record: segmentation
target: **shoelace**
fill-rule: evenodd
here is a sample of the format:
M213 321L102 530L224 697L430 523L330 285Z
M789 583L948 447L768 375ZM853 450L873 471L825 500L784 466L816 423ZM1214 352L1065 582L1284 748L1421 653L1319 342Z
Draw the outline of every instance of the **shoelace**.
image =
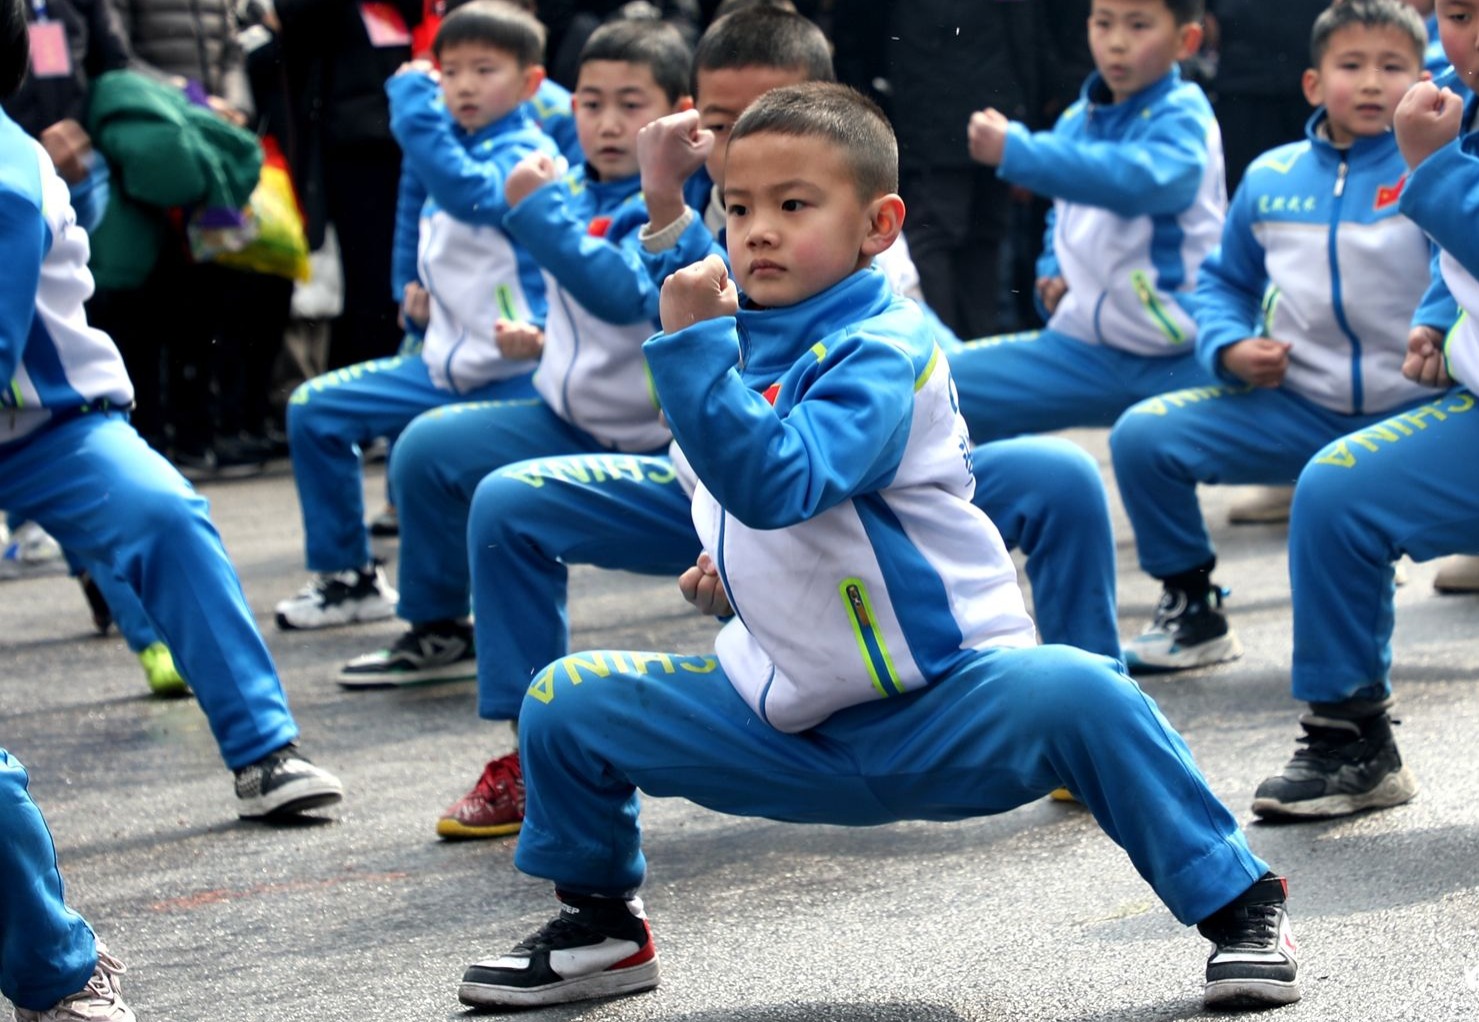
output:
M1220 943L1223 948L1262 949L1274 943L1277 938L1277 921L1279 905L1271 903L1255 903L1239 907L1226 935L1228 939Z
M78 1009L93 1005L114 1005L118 999L118 978L126 971L124 964L99 947L97 967L85 987L56 1006L51 1013L58 1018L92 1019L96 1017L94 1012Z
M1319 763L1358 763L1370 758L1377 746L1364 732L1353 735L1344 729L1324 727L1314 724L1305 724L1306 733L1296 739L1303 747L1295 749L1294 758ZM1400 720L1390 719L1390 725L1400 724Z
M480 797L490 801L504 791L512 798L517 798L517 786L521 781L521 774L509 761L510 757L505 756L490 761L486 764L475 790Z
M534 933L526 937L515 946L515 951L525 951L532 954L545 949L567 946L573 943L585 944L589 942L592 936L600 936L596 931L562 913L550 921Z

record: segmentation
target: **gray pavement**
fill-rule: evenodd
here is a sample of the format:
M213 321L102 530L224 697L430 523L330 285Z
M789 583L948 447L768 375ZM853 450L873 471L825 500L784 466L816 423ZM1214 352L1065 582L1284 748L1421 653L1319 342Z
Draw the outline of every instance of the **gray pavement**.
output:
M229 779L195 703L154 701L120 639L94 637L76 584L62 577L0 583L0 627L7 670L0 687L0 741L32 769L32 791L53 826L70 899L129 965L124 990L144 1021L461 1019L454 984L473 957L503 949L545 921L553 907L547 887L512 869L512 841L444 844L431 831L437 813L470 786L485 759L512 746L509 730L476 719L471 683L394 691L342 692L332 680L340 662L396 635L394 623L292 635L273 629L271 606L302 583L301 533L292 479L281 465L263 478L203 487L280 667L310 755L339 774L349 788L346 803L296 827L238 822ZM1176 923L1083 810L1044 800L999 817L948 825L905 824L869 829L805 827L723 817L678 800L648 800L643 813L651 875L644 892L663 961L663 987L642 997L528 1013L530 1019L612 1022L787 1022L1180 1019L1197 1018L1205 941ZM1291 878L1295 928L1303 947L1304 1002L1275 1016L1291 1020L1479 1020L1479 601L1431 592L1432 564L1412 566L1399 598L1396 668L1401 747L1424 787L1409 806L1320 825L1250 827L1252 846ZM1205 492L1245 657L1231 665L1143 683L1195 751L1213 787L1245 822L1253 787L1292 753L1298 708L1287 696L1290 615L1282 526L1227 527L1224 512L1237 490ZM714 626L689 612L670 580L577 569L571 590L575 646L706 651ZM1137 630L1151 612L1157 587L1136 572L1127 525L1119 519L1122 632ZM366 480L372 507L384 489L378 468ZM1103 433L1073 434L1103 458Z

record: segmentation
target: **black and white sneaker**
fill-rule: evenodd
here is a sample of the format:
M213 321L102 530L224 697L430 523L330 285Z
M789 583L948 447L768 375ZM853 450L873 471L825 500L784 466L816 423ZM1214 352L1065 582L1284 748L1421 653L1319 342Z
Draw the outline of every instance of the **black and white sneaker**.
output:
M337 803L342 799L343 789L341 782L329 772L313 764L300 754L295 744L290 744L271 753L262 759L235 772L235 792L240 801L239 816L248 819L285 816Z
M282 630L313 629L360 622L383 620L394 616L398 594L390 585L380 564L376 562L368 568L319 574L294 596L278 603L275 608L277 625Z
M1273 819L1314 819L1346 815L1365 810L1399 805L1413 799L1418 787L1415 777L1404 764L1393 737L1391 718L1384 712L1357 721L1309 713L1299 720L1306 734L1299 739L1302 744L1280 774L1266 779L1256 788L1252 808L1257 816Z
M449 681L475 679L478 674L472 626L463 621L444 621L414 626L403 634L389 647L356 658L342 668L338 678L339 684L347 689L411 685Z
M503 955L468 966L457 991L461 1003L476 1007L510 1008L531 1007L635 993L658 986L659 966L650 929L639 897L628 900L576 896L561 893L561 914Z
M1191 598L1182 590L1167 585L1164 590L1153 619L1140 635L1124 644L1123 651L1127 668L1132 672L1171 672L1232 660L1242 656L1241 644L1220 609L1224 594L1214 586L1205 597Z
M1298 1001L1302 996L1297 977L1297 947L1286 914L1287 881L1269 872L1237 899L1200 922L1197 929L1215 945L1207 963L1203 1005L1210 1009L1246 1010L1284 1005Z

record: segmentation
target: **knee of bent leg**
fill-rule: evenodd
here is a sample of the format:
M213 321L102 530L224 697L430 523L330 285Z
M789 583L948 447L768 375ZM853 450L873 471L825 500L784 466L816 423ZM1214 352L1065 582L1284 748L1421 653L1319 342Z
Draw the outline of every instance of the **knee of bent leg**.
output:
M1144 699L1137 685L1112 659L1065 645L1043 645L1026 652L1017 665L1021 682L1019 704L1022 724L1046 736L1112 729L1130 707L1138 713Z
M617 654L605 651L572 653L552 662L536 674L525 694L519 717L519 730L521 737L536 733L543 735L562 731L579 730L593 726L611 726L615 718L607 699L622 683L626 664Z
M1030 461L1032 483L1030 493L1035 503L1045 512L1065 508L1082 509L1089 506L1106 505L1107 497L1097 461L1077 444L1055 437L1035 437L1005 442L1012 444L1023 444L1023 456Z
M1165 434L1165 417L1140 413L1141 405L1136 405L1125 411L1114 424L1109 435L1111 458L1117 474L1146 462L1153 456Z
M540 505L538 498L544 482L541 478L520 471L517 464L490 473L480 481L474 494L470 519L470 530L475 530L479 537L494 537L517 534L521 531L520 524L526 521L532 505ZM539 507L538 514L548 514L546 505Z

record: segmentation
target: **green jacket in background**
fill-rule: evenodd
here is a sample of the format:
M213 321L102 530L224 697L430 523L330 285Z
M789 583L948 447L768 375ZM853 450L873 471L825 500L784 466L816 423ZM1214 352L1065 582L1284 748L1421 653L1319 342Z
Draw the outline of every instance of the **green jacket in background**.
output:
M118 70L95 79L86 126L95 147L107 160L111 173L112 192L106 214L92 236L91 270L99 287L125 289L141 286L155 265L163 244L174 244L168 216L171 208L243 210L259 180L263 154L256 135L223 120L207 108L191 102L180 89L134 71Z

